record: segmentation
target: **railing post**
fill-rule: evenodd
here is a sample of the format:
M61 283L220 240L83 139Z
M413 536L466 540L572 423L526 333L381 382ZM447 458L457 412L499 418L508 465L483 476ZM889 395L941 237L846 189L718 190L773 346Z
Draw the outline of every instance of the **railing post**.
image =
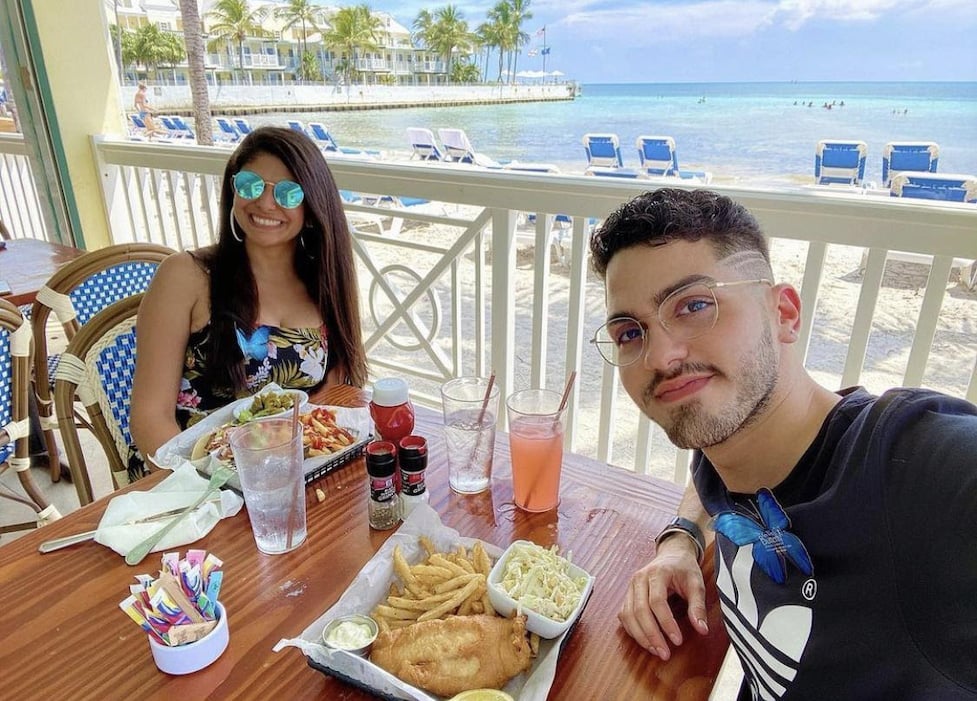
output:
M491 367L496 376L503 400L514 390L514 351L516 341L514 327L515 308L513 272L516 266L516 248L515 244L516 212L509 209L493 209L491 221L492 263L492 276ZM499 411L500 425L504 426L505 411Z

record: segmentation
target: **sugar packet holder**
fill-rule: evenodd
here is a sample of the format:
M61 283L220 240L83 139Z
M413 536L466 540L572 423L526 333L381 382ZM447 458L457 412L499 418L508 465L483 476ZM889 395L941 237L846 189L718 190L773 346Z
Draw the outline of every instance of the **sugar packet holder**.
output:
M130 594L118 606L157 643L171 647L194 642L209 634L218 623L217 605L223 578L222 561L214 555L202 550L190 549L185 559L180 559L178 552L167 552L161 557L162 566L158 577L144 574L136 576L137 583L130 586Z

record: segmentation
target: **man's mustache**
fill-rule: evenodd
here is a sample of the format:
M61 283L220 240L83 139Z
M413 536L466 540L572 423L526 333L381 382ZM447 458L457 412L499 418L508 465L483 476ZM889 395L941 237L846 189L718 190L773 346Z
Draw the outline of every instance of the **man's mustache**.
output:
M653 399L659 386L664 382L672 380L686 374L706 372L717 375L723 375L717 368L709 364L691 362L693 363L685 363L667 372L656 371L649 381L644 393L644 400L647 401Z

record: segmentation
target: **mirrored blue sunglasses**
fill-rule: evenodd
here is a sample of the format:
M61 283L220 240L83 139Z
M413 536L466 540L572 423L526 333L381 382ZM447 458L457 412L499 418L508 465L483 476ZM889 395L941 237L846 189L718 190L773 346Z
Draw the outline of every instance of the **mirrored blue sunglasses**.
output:
M232 177L232 183L237 195L246 200L254 200L260 197L264 191L266 185L272 185L274 199L280 206L286 209L293 209L299 206L304 200L304 192L301 185L293 181L287 180L282 180L276 183L266 181L253 171L241 170Z

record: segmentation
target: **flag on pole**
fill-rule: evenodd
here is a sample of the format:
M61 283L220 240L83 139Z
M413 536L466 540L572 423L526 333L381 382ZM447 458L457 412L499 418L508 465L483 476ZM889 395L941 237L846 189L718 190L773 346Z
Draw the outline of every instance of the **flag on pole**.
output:
M545 25L538 30L537 29L536 35L537 37L541 36L545 36Z
M545 56L550 54L550 47L543 47L540 53Z

